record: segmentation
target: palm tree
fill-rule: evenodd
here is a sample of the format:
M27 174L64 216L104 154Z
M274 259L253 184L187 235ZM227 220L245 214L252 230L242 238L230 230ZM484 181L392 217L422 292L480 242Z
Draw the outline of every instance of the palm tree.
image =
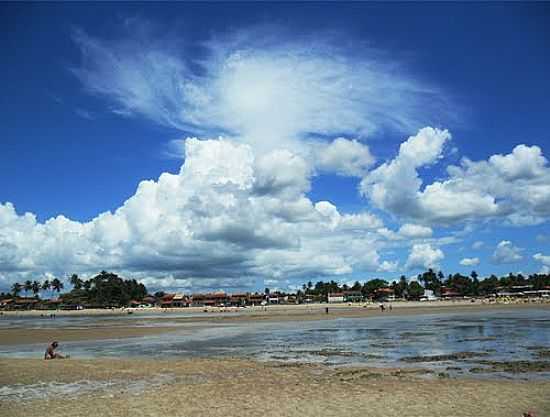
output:
M74 289L78 290L82 288L82 284L83 284L82 280L79 278L77 274L72 274L70 278L70 282L72 286L73 284Z
M49 280L45 280L42 284L42 290L45 291L49 291L51 288L51 284Z
M26 281L25 282L23 288L25 292L25 295L27 295L28 291L31 291L32 289L32 281L28 280Z
M12 285L12 292L14 297L17 297L19 293L20 293L22 289L22 285L17 282Z
M52 289L56 291L59 295L60 290L63 289L64 285L63 284L59 279L56 278L52 280L51 285Z
M31 288L34 295L36 297L39 292L41 288L41 286L39 282L37 281L33 281L32 286L32 288Z

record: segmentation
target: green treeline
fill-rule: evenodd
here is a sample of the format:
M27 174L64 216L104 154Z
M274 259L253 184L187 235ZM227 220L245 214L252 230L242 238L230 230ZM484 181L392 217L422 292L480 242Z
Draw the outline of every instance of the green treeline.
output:
M441 296L444 289L451 290L461 296L486 296L495 294L496 290L510 288L516 286L532 286L532 290L539 290L550 286L550 274L535 274L527 276L511 273L500 278L494 275L480 280L475 270L468 276L457 273L446 276L440 271L436 273L433 269L429 270L417 276L416 280L409 281L405 276L401 276L399 280L391 282L381 279L372 279L363 283L356 281L351 287L345 284L341 285L334 281L326 282L320 281L313 285L311 281L303 285L298 295L310 295L326 297L330 293L346 291L360 291L363 297L373 298L379 288L391 288L397 298L417 299L423 295L425 289L432 290L436 296Z
M103 271L91 279L85 280L80 279L75 273L70 277L69 281L73 287L71 291L60 296L64 304L86 305L92 307L116 307L128 305L131 300L142 300L147 294L147 290L145 286L134 279L130 279L126 280L113 273ZM59 293L64 287L63 283L56 278L50 282L47 280L42 283L28 281L23 284L13 283L11 290L11 295L17 297L24 291L26 296L30 291L36 296L41 292L47 291ZM6 298L9 294L1 294Z

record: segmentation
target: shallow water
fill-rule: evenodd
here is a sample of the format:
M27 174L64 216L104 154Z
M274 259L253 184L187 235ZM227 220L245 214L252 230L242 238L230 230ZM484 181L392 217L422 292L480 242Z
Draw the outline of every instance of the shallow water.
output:
M77 357L128 357L181 358L199 356L217 357L230 356L246 357L263 361L308 362L342 366L361 365L381 367L422 367L437 373L442 372L451 376L498 377L532 379L550 379L550 372L491 373L479 372L473 374L468 371L472 368L485 368L479 361L535 361L538 350L550 347L550 311L534 308L464 313L445 313L402 316L395 312L380 317L352 318L300 322L207 324L203 328L193 329L182 327L181 331L161 335L129 339L62 343L62 351ZM86 317L57 319L56 327L95 326L106 321L140 326L146 323L139 318L117 316L108 318ZM45 349L43 345L0 346L0 356L23 357L40 357ZM24 327L26 322L11 320L10 326ZM462 353L461 357L425 358L432 356L448 355ZM37 325L29 320L29 328ZM166 317L165 324L170 322L170 317Z

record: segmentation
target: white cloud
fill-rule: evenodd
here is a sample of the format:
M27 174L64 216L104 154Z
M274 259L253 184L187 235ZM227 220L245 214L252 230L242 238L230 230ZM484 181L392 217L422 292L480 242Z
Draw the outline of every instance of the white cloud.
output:
M332 143L314 146L316 167L321 171L332 172L345 176L353 176L362 177L373 164L375 160L367 146L358 142L357 140L350 140L343 138L336 138Z
M414 80L404 68L380 53L363 45L354 45L352 51L333 38L316 31L315 38L300 38L279 27L267 26L216 34L210 39L190 46L201 51L201 60L195 60L181 40L152 35L155 30L143 31L143 22L135 21L136 27L129 26L127 39L107 40L95 38L80 30L75 32L73 38L81 51L82 61L73 71L89 92L110 99L116 113L126 115L142 115L160 124L201 135L232 135L240 137L259 148L271 149L312 135L333 136L345 134L361 137L385 128L403 131L419 128L421 119L425 122L439 117L448 104L440 91ZM356 160L351 176L368 163L368 155L362 149L363 155ZM333 166L334 162L328 154L326 163ZM347 149L333 149L328 151L340 153ZM343 175L351 175L345 169Z
M482 241L475 241L472 245L472 249L477 250L481 249L484 246L484 242Z
M507 155L494 155L489 158L489 164L493 166L500 174L512 180L519 179L532 179L544 174L545 167L547 160L543 157L541 149L536 146L530 147L522 144L515 147L512 153Z
M542 263L541 269L540 269L539 273L544 274L550 274L550 255L543 255L542 253L538 253L532 256L534 257L532 258L539 262Z
M479 258L475 257L473 258L463 258L460 262L461 265L466 266L475 266L479 265L480 261Z
M399 230L399 234L407 238L426 238L431 236L433 232L431 228L426 226L411 224L408 223L401 226Z
M343 214L329 201L312 202L304 194L309 188L309 167L301 157L279 149L256 158L250 146L223 139L202 141L192 138L185 141L185 161L178 174L163 173L156 181L141 181L133 196L114 212L103 213L87 223L74 222L60 215L41 224L31 213L19 215L11 203L0 204L0 287L29 275L49 273L58 276L75 272L85 276L105 268L129 274L154 287L193 288L242 288L260 278L282 280L314 276L344 275L357 271L385 271L394 269L395 263L383 260L377 252L383 248L376 230L383 227L382 220L367 212Z
M364 177L360 185L360 190L363 195L368 196L375 206L401 216L422 218L422 210L417 195L421 182L416 171L417 167L435 162L441 157L443 146L451 137L448 131L435 129L428 127L420 130L416 136L409 137L407 141L401 144L398 156L394 160L384 163Z
M523 260L523 256L521 254L522 249L515 246L511 242L506 240L507 241L501 241L497 246L492 256L492 261L497 264L502 264L515 263L519 262Z
M422 190L423 182L418 173L419 168L433 163L442 157L443 146L450 138L449 132L425 127L401 145L398 155L392 160L381 165L366 175L361 182L360 191L378 208L389 211L399 216L427 224L447 224L487 218L502 218L508 223L519 226L539 224L547 220L550 215L550 170L540 148L536 146L517 145L509 155L492 155L488 161L474 162L464 157L459 166L447 166L448 178L427 184Z
M437 268L440 261L444 259L444 254L441 249L432 247L431 244L414 244L411 250L405 266L407 269L424 268Z

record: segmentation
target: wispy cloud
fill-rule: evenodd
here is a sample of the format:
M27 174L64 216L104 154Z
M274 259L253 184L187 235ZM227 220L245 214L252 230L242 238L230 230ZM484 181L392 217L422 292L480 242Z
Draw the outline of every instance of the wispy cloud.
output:
M333 136L343 134L359 138L387 128L408 132L441 117L447 108L445 97L434 87L417 81L400 65L379 51L356 45L354 50L340 46L330 37L317 34L315 38L298 40L281 27L257 27L217 35L193 47L200 50L200 61L185 48L179 50L172 46L182 42L157 42L149 35L142 35L140 39L121 38L113 40L98 39L79 29L72 37L82 52L82 63L72 70L90 93L106 97L115 104L114 112L144 116L158 123L195 134L213 136L221 134L238 136L258 145L291 141L313 135Z
M96 117L95 114L85 109L79 108L77 108L73 111L80 117L89 120L95 120Z

